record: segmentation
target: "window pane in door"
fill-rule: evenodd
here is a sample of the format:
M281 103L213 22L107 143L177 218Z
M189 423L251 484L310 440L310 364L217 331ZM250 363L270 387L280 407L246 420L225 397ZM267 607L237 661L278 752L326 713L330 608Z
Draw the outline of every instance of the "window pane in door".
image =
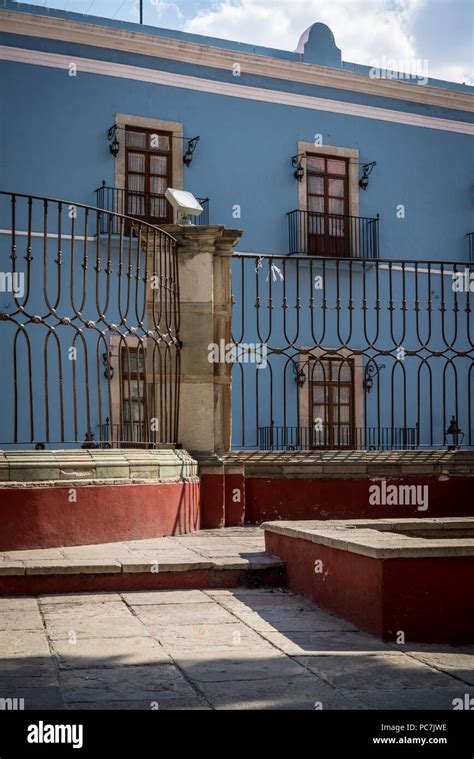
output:
M159 134L151 132L149 136L149 144L148 146L150 150L158 150L166 152L170 151L170 136L166 135Z
M150 213L152 218L165 218L167 213L167 202L165 198L157 197L151 197L150 202Z
M308 199L308 210L311 212L316 212L320 213L324 212L324 198L320 196L316 195L310 195Z
M128 171L132 172L145 173L145 155L142 153L128 152Z
M343 198L344 196L345 184L343 180L337 179L328 178L328 195L334 197Z
M329 174L333 174L346 175L346 162L344 161L332 159L327 159L327 171Z
M128 190L131 192L143 192L145 187L145 179L144 175L140 174L129 174Z
M167 175L168 167L168 160L166 156L160 156L150 155L150 173L153 174L163 175Z
M341 199L332 198L328 198L328 212L332 214L337 214L344 215L344 201Z
M311 194L324 195L324 179L323 177L308 175L308 192ZM334 181L340 181L339 179Z
M164 195L167 188L167 181L165 177L151 176L150 179L150 189L151 193Z
M325 159L323 158L312 156L307 156L307 169L313 171L325 172Z
M126 130L126 146L130 148L137 148L146 149L146 132L141 132Z

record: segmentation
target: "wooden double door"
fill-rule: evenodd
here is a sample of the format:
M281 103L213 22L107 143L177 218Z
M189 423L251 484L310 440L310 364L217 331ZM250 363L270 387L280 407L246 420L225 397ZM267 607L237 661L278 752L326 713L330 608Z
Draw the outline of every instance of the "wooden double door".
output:
M127 127L125 135L125 156L126 168L123 213L132 217L158 226L172 222L172 209L165 197L166 189L171 186L172 174L172 137L171 133L143 129L136 127Z
M349 255L350 233L350 219L348 215L348 178L349 168L348 159L314 155L307 155L307 227L308 253L314 255L339 257Z

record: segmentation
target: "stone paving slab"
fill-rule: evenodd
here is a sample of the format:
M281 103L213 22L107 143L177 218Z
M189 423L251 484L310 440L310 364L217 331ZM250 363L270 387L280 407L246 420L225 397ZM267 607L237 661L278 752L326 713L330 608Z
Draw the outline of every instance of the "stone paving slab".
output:
M99 637L107 639L112 638L136 638L140 636L148 635L141 622L132 616L128 618L116 617L101 618L92 620L86 617L81 619L75 619L58 622L49 620L47 624L47 632L50 640L58 640L71 639L71 635L82 640Z
M147 605L176 604L181 603L187 604L194 603L212 603L212 598L200 590L182 590L176 591L168 590L164 590L159 593L155 592L142 592L142 591L123 593L122 597L126 604L132 607L136 606Z
M111 709L115 710L300 709L454 709L455 699L474 698L474 645L454 646L439 644L407 644L400 646L384 643L287 590L239 588L231 590L149 591L145 592L45 595L38 598L0 598L0 653L0 698L25 698L25 709ZM70 630L76 633L75 644L70 642Z
M200 652L207 651L210 656L215 656L216 652L227 649L234 651L244 650L248 647L272 650L267 641L254 631L237 621L224 624L212 624L186 625L161 627L156 630L156 637L168 652Z
M51 640L52 649L58 658L58 666L63 669L86 669L94 666L118 668L131 665L170 664L170 659L161 645L150 637L139 636L132 638L96 638L78 639L75 645L62 640Z
M353 655L349 652L346 656L304 657L297 657L297 661L334 686L343 690L372 691L380 689L386 690L405 689L420 687L448 687L453 685L453 679L443 672L437 671L409 656L389 653L385 654L377 654L365 657Z
M416 658L429 666L438 669L442 669L450 674L471 685L474 686L474 658L473 653L465 653L458 651L447 652L441 653L436 651L416 652Z
M122 568L119 561L110 559L105 560L97 559L75 559L71 560L64 558L60 560L45 560L37 559L24 561L25 571L27 575L88 574L101 574L120 573Z
M37 608L26 610L4 609L0 608L0 630L5 631L17 631L26 630L42 632L44 631L43 623L41 617Z
M217 709L260 710L300 710L331 709L361 709L360 704L349 696L342 694L330 686L308 675L301 674L297 676L288 676L283 679L273 678L257 680L237 681L231 684L227 682L203 682L198 685L200 689Z
M328 632L316 632L312 631L283 633L265 631L261 632L262 636L285 654L293 656L325 656L339 654L344 655L355 652L359 655L372 655L376 653L393 653L389 646L375 637L361 631L349 632L332 631Z
M34 611L38 609L37 599L34 597L0 597L0 615L9 610L16 611Z
M266 649L256 649L250 650L237 647L231 649L220 649L215 655L207 651L184 652L178 651L173 654L173 659L189 680L196 682L229 682L246 680L253 681L272 678L285 679L306 674L297 662L288 657L281 654L270 646Z
M453 710L455 705L454 699L464 699L466 693L470 698L474 698L474 689L459 683L457 687L435 688L426 688L422 687L402 689L363 691L353 691L352 696L366 709L379 710L383 709L392 710Z
M140 620L144 622L147 626L158 627L167 627L175 625L187 625L193 627L197 625L209 623L218 623L223 624L237 621L228 611L216 604L190 603L172 604L144 605L135 608L135 612Z
M189 696L184 696L181 694L165 694L161 693L159 699L156 699L152 702L145 700L112 701L104 703L98 703L93 701L87 702L72 702L67 705L67 709L74 710L86 710L90 711L99 709L109 711L147 711L151 709L159 709L160 711L175 710L179 711L202 710L209 710L213 708L207 705L195 695Z
M98 603L92 603L88 601L81 603L76 602L71 604L64 603L60 604L42 603L41 608L46 624L63 620L67 622L86 619L91 621L96 620L102 620L112 617L120 622L123 618L130 618L131 614L129 610L120 600L116 601L110 601L106 600Z
M100 669L62 670L59 675L59 682L64 691L66 702L95 702L99 709L101 704L117 701L148 701L148 709L153 701L160 701L170 696L193 699L195 693L188 683L184 680L179 670L172 664L164 664L157 666L129 666L116 669Z
M89 593L38 595L37 600L40 608L50 605L65 605L69 606L96 603L108 603L116 602L120 603L122 599L118 593L111 592L107 593ZM5 598L7 599L0 599L0 605L3 600L6 603L14 599ZM32 598L27 600L36 601ZM26 600L22 598L21 601Z
M53 685L44 686L40 684L26 687L14 681L5 686L0 687L0 698L9 699L23 699L23 709L27 711L40 708L46 710L61 710L65 709L65 704L62 692L57 683Z

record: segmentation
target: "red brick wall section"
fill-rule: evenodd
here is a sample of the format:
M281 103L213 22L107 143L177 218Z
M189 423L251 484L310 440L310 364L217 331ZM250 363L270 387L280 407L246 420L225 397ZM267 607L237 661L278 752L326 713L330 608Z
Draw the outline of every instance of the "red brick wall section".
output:
M70 487L0 488L0 510L2 521L0 532L0 551L91 544L164 536L187 533L200 528L200 484L197 480L173 483L136 484L89 486L76 486L76 501L70 501Z

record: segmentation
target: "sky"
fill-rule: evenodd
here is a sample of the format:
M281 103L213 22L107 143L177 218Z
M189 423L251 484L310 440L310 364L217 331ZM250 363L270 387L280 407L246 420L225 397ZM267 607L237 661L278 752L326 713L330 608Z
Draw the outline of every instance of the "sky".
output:
M293 51L297 47L300 36L306 28L316 21L326 23L332 30L344 61L425 74L430 77L474 85L474 0L143 0L145 24ZM138 21L138 0L34 0L33 4L127 21Z

